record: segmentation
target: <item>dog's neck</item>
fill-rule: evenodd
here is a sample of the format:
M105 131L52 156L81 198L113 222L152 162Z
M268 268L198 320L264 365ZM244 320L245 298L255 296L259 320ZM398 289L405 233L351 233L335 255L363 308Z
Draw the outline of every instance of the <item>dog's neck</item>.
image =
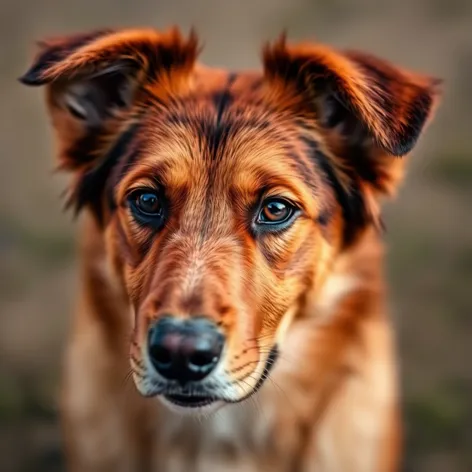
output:
M322 318L328 317L339 309L339 305L344 298L357 292L361 292L364 300L378 303L382 303L385 293L383 270L383 260L384 256L383 245L376 230L372 227L364 233L353 247L337 256L329 273L321 287L317 287L316 294L312 300L312 304L306 308L307 312Z

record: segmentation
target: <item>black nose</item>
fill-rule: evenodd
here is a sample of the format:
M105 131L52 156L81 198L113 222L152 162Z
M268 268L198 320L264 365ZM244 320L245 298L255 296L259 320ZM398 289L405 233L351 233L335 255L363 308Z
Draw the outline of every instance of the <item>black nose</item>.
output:
M217 329L216 325L208 319L201 317L181 320L166 315L150 327L148 341L149 356L152 363L158 373L167 379L177 381L182 384L192 381L199 381L206 377L215 367L222 353L224 342L224 337Z

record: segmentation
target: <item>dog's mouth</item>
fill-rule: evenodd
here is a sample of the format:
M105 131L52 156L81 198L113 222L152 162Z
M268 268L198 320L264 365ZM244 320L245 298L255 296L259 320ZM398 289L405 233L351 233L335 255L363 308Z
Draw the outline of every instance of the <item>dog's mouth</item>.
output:
M256 393L263 385L274 365L278 356L278 350L276 345L271 350L271 351L266 361L263 372L259 380L251 391L246 395L241 398L234 400L216 397L203 394L189 395L191 394L163 394L163 398L175 406L187 408L198 408L205 407L217 402L232 403L239 403L247 399Z
M227 397L223 391L221 393L213 388L208 389L201 385L193 385L192 388L182 388L178 384L164 385L160 388L149 391L140 388L141 384L137 383L138 388L145 397L158 396L170 407L177 407L178 411L186 410L191 411L192 409L196 410L207 407L212 407L225 404L233 404L242 402L258 392L265 382L269 375L278 357L278 350L276 344L271 350L259 379L250 391L241 397L237 398Z
M205 396L200 396L184 395L175 394L171 395L164 395L163 397L169 402L177 406L187 408L199 408L207 406L217 401L217 399L213 397Z
M231 401L228 403L239 403L251 397L260 390L260 388L264 385L265 381L269 378L269 375L273 368L277 360L279 353L278 346L274 345L271 350L266 360L264 368L262 374L253 389L247 394L243 397L235 401Z

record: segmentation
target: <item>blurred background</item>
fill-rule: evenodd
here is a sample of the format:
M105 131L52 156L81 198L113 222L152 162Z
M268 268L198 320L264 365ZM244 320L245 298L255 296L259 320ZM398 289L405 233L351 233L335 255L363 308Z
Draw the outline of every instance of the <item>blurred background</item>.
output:
M386 57L401 65L442 77L446 82L444 98L436 119L417 148L410 165L409 174L398 199L385 208L392 315L398 328L407 437L404 472L471 472L472 466L472 300L472 0L186 0L0 0L0 140L2 144L0 186L0 472L63 472L55 403L63 349L74 300L76 273L74 226L71 215L63 213L60 195L67 181L64 176L53 175L53 144L40 90L23 88L15 79L25 71L34 50L33 41L44 36L75 32L103 26L152 26L163 28L175 23L186 30L195 25L206 46L201 58L209 64L231 67L258 67L261 43L287 29L290 39L315 39L341 47L360 48Z

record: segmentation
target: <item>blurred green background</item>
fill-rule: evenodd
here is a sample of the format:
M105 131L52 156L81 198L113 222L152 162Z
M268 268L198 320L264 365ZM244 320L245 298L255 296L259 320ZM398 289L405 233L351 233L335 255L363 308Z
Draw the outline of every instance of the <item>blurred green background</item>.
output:
M472 327L472 0L212 0L41 0L1 0L0 23L1 156L0 193L0 471L63 471L55 409L61 356L74 299L75 273L74 225L70 214L62 214L60 195L66 184L65 176L53 176L53 143L40 91L22 87L15 79L26 69L33 52L33 41L46 35L75 32L102 26L152 26L164 28L176 22L186 30L194 24L206 45L202 57L209 64L236 68L258 66L261 43L287 29L291 39L315 39L342 47L361 48L386 57L402 65L445 78L445 94L436 119L417 148L399 198L385 208L392 315L398 328L407 436L407 449L404 470L418 472L463 472L472 470L472 353L471 340Z

